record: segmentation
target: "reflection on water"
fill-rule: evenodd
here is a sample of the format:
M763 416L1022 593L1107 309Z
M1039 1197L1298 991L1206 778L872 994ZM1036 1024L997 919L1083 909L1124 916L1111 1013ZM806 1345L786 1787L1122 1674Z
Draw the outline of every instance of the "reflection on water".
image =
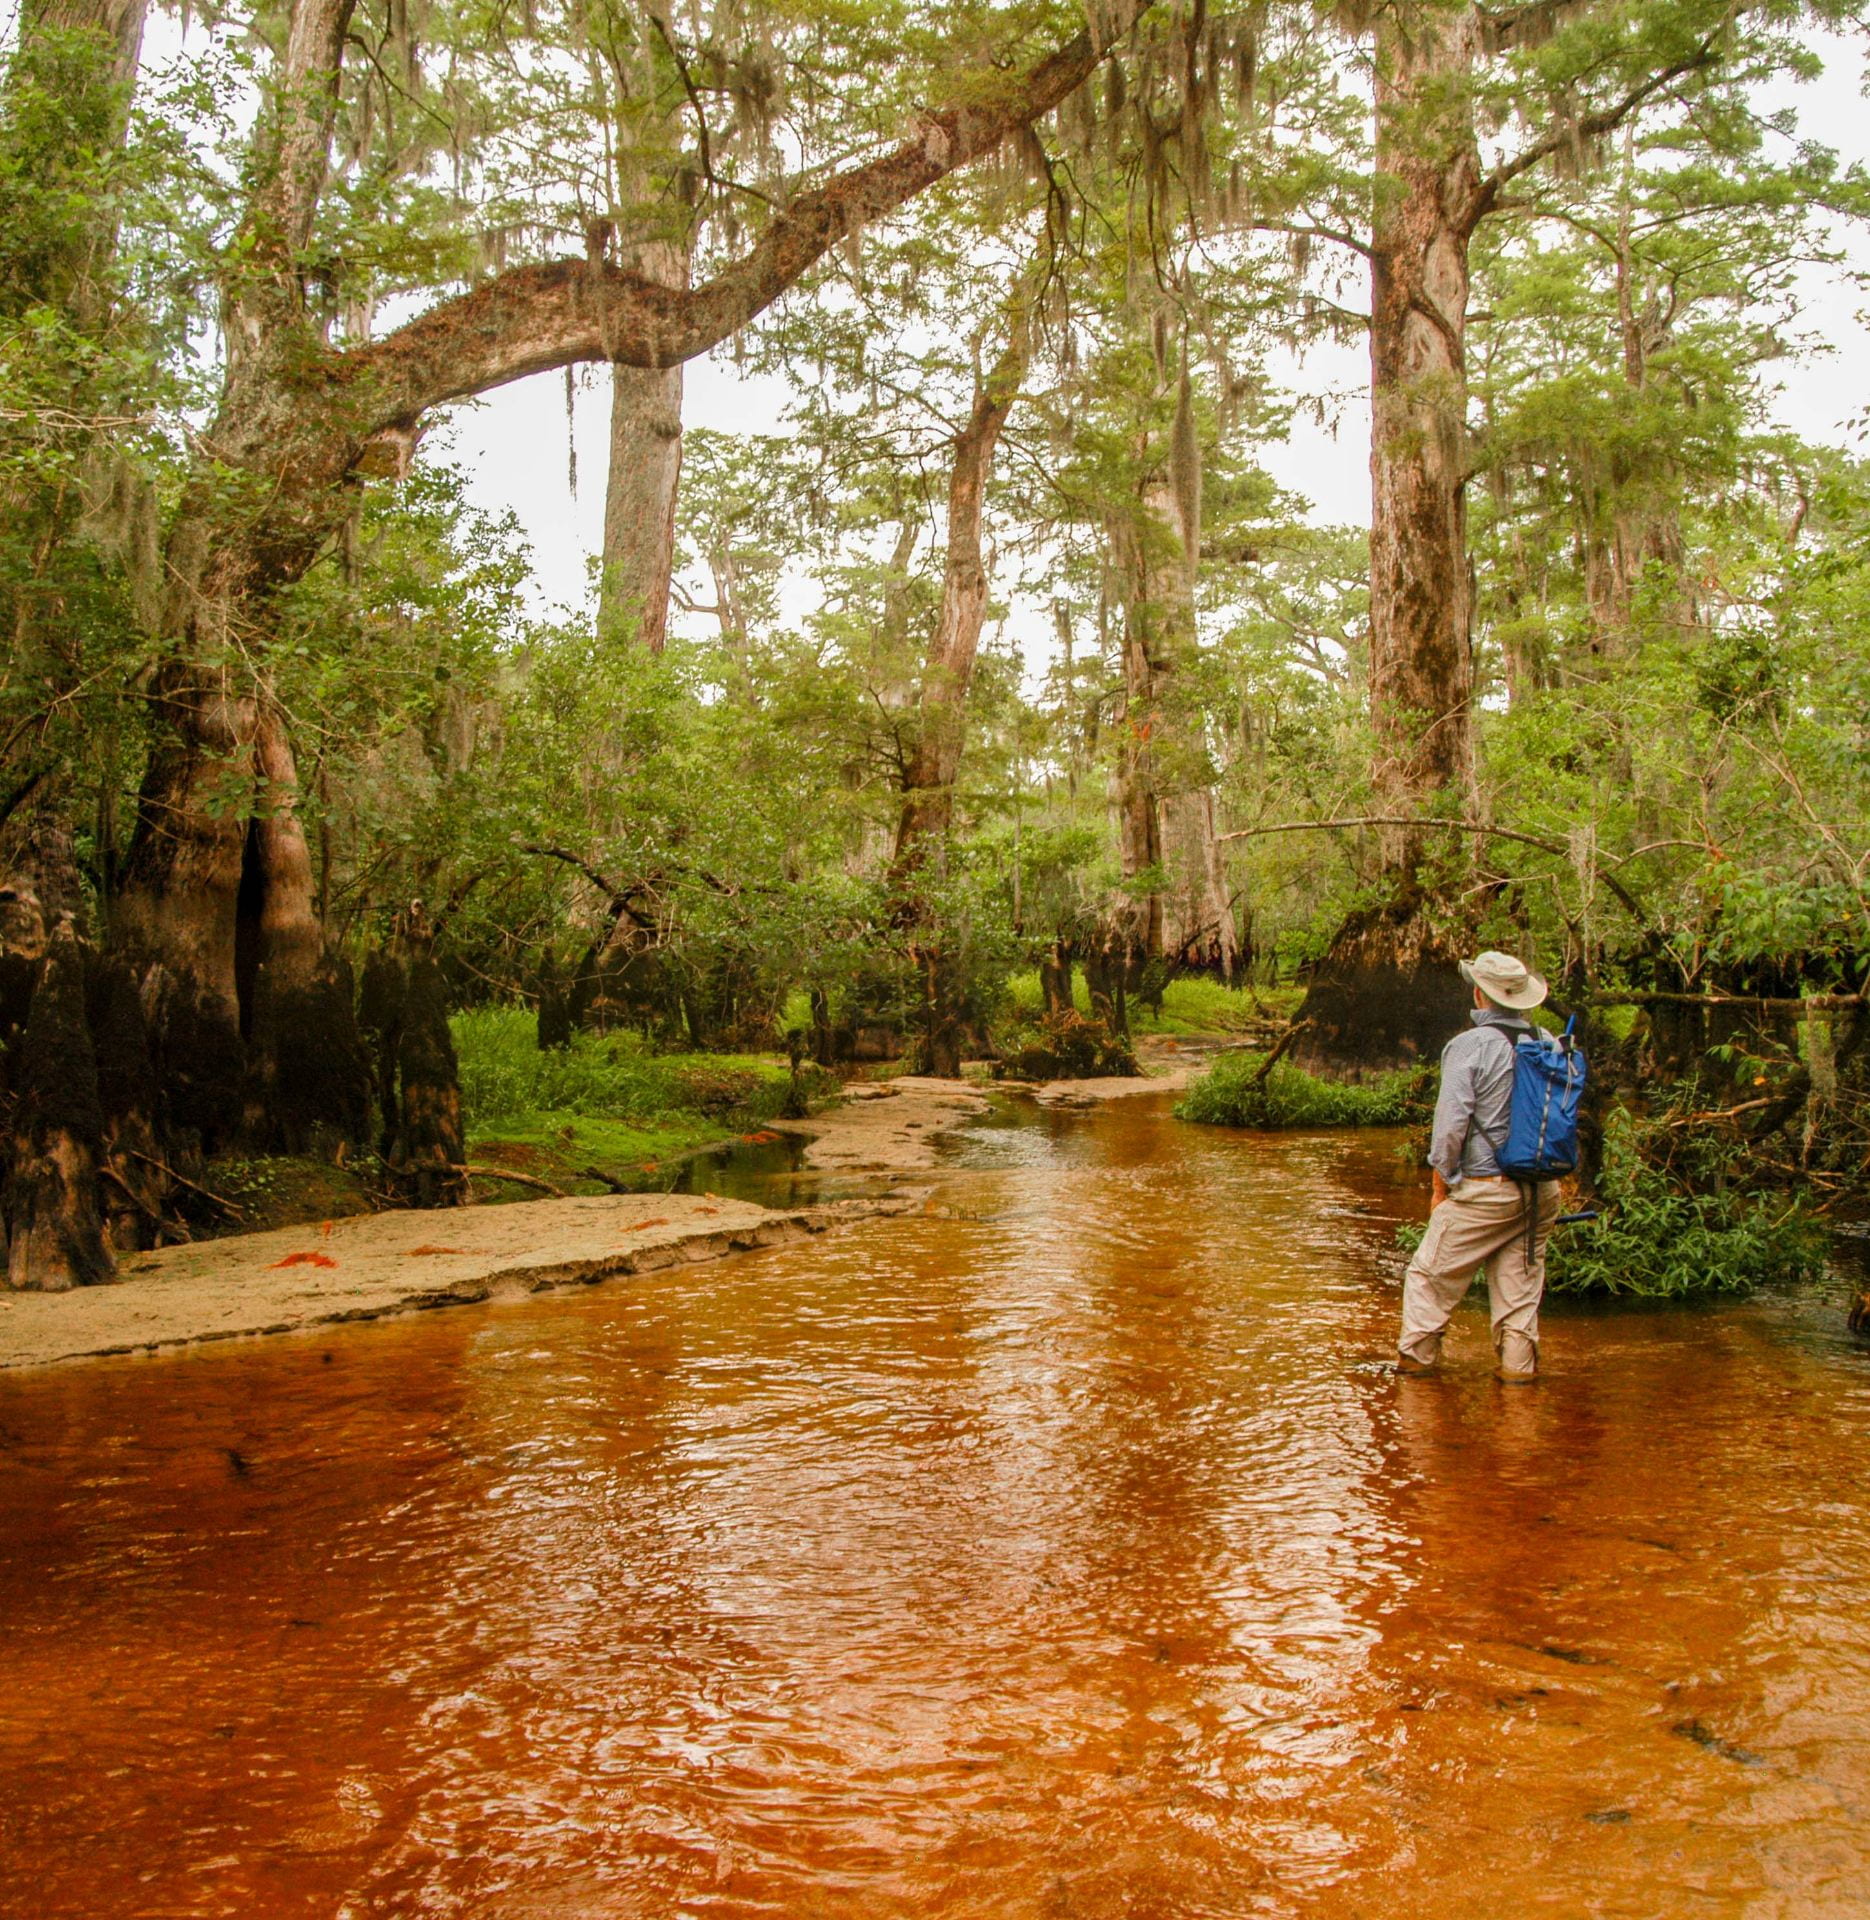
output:
M1381 1251L1414 1195L1384 1137L1253 1138L1181 1127L1154 1101L971 1135L948 1197L969 1221L925 1217L569 1296L252 1346L0 1380L0 1914L22 1915L859 1916L1862 1914L1870 1899L1870 1374L1819 1304L1551 1317L1539 1387L1498 1388L1479 1312L1460 1320L1447 1379L1398 1381L1385 1370L1396 1284Z

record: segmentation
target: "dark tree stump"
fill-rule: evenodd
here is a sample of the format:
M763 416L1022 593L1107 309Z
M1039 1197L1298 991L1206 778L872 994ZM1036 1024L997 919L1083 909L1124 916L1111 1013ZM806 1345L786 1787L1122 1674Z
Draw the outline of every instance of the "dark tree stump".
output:
M1413 902L1400 902L1360 911L1348 919L1317 968L1297 1018L1309 1027L1293 1058L1305 1070L1346 1078L1373 1076L1436 1059L1447 1042L1465 1028L1473 995L1458 971L1459 953Z
M68 916L52 934L21 1042L16 1074L4 1208L8 1232L7 1283L12 1288L57 1291L113 1279L115 1263L104 1238L97 1172L104 1128L92 1037L86 1014L83 954Z
M398 1063L400 1086L400 1124L392 1163L415 1204L426 1207L464 1204L470 1197L466 1175L461 1171L465 1156L457 1060L448 1023L446 992L441 972L431 952L414 953L408 964Z

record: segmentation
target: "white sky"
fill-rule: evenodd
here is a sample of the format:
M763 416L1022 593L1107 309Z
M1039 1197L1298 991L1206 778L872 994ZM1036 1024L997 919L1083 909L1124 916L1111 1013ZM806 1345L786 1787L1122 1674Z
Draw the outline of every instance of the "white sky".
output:
M536 606L541 613L583 605L593 557L601 544L609 406L609 370L599 367L579 374L573 414L579 489L570 492L564 376L554 373L515 383L465 408L435 437L469 471L471 498L486 510L513 510L532 545ZM1279 483L1308 499L1317 522L1367 524L1369 510L1367 366L1362 346L1327 346L1271 366L1272 378L1297 392L1337 397L1329 426L1297 418L1287 440L1257 446L1256 456ZM1832 273L1813 270L1802 276L1806 325L1835 351L1779 367L1775 411L1780 423L1812 441L1843 442L1846 420L1864 411L1867 397L1862 378L1870 340L1861 294ZM1795 106L1804 136L1835 149L1843 161L1870 165L1870 108L1866 107L1863 56L1853 44L1830 36L1820 42L1827 66L1818 82L1775 92L1768 104ZM684 425L740 432L778 431L787 388L776 375L742 377L723 354L690 363L686 371ZM1030 669L1039 667L1052 630L1039 609L1015 607L1011 625L1024 642ZM1870 235L1858 230L1842 236L1854 267L1870 272ZM793 592L785 612L795 618L801 609Z

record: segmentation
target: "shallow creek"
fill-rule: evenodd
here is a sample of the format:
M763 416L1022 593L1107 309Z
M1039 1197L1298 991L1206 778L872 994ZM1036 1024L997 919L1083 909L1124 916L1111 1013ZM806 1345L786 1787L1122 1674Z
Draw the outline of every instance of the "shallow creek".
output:
M1477 1300L1463 1310L1445 1378L1398 1381L1385 1366L1397 1292L1390 1229L1421 1203L1389 1136L1250 1137L1180 1126L1154 1098L962 1136L933 1214L567 1296L0 1381L0 1915L50 1916L862 1916L1845 1915L1870 1911L1870 1364L1844 1342L1836 1298L1548 1317L1545 1379L1532 1390L1496 1386Z

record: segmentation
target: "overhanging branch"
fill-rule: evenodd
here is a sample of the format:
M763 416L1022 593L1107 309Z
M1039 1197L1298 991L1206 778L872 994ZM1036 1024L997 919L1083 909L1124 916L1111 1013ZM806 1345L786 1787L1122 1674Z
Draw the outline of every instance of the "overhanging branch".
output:
M382 339L331 357L332 384L352 395L364 434L418 418L425 410L543 371L599 359L656 369L682 364L732 336L847 235L889 214L942 177L990 153L1012 132L1055 108L1095 70L1115 38L1128 33L1157 0L1120 0L1109 34L1080 33L1023 74L1010 75L993 99L922 115L914 132L890 151L794 198L745 256L694 289L666 288L609 261L577 258L517 267L433 307Z
M1609 106L1586 116L1569 126L1559 126L1498 166L1483 180L1475 193L1466 224L1469 231L1495 209L1501 193L1510 183L1576 139L1596 137L1615 130L1639 108L1677 80L1715 64L1719 58L1718 38L1710 34L1688 55L1653 74Z

